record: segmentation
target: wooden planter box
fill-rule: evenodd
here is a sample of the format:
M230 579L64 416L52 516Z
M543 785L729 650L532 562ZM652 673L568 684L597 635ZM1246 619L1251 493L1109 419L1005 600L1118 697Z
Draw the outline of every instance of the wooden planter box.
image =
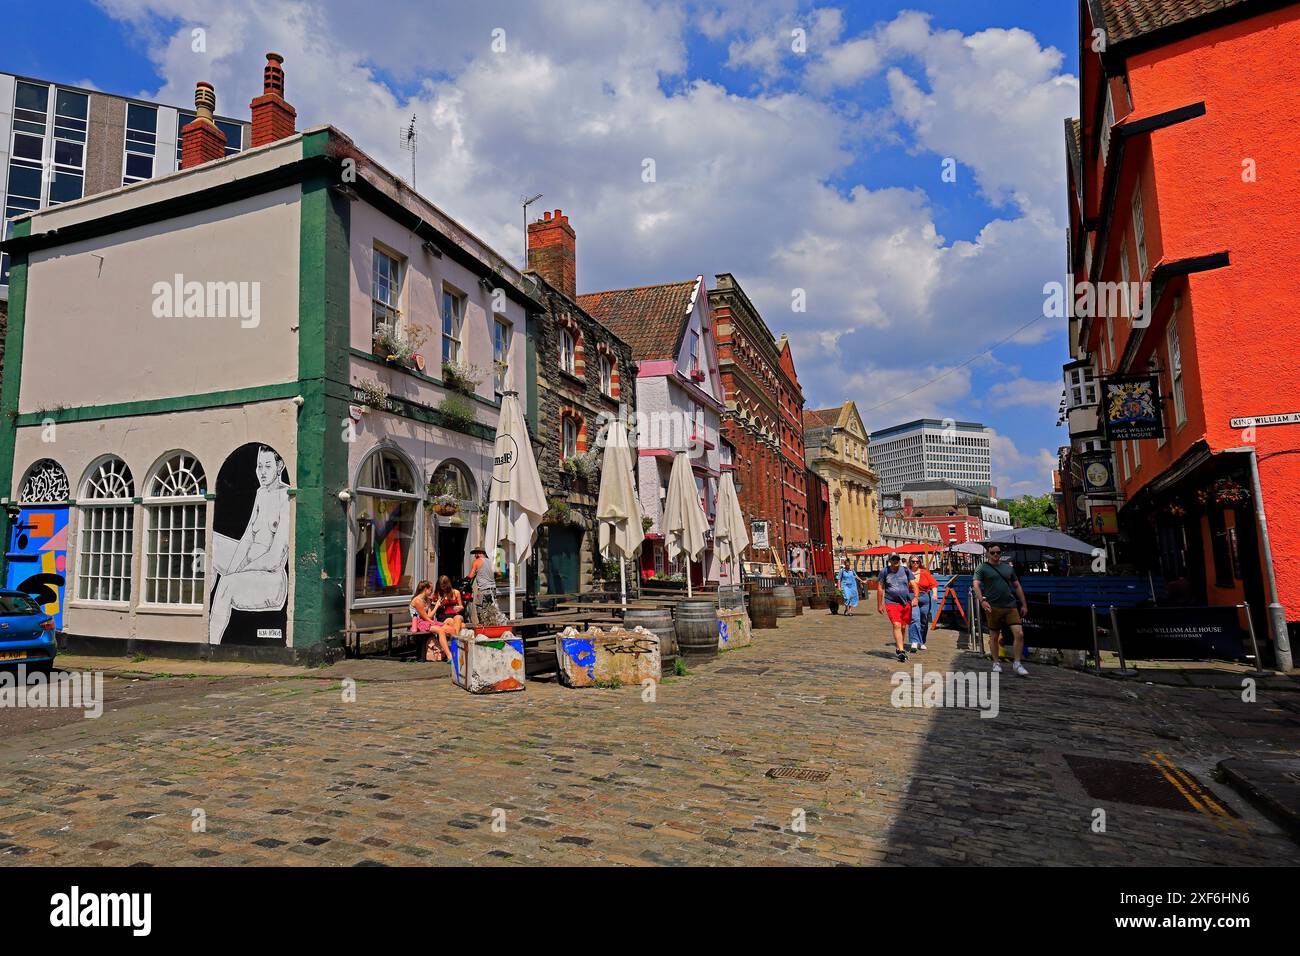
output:
M621 626L607 630L596 628L582 632L567 628L556 636L556 651L559 679L567 687L609 686L615 684L641 686L647 678L657 683L661 680L661 652L658 635L639 627L629 631Z
M508 631L498 638L464 633L449 638L454 682L471 693L480 694L525 690L524 641Z

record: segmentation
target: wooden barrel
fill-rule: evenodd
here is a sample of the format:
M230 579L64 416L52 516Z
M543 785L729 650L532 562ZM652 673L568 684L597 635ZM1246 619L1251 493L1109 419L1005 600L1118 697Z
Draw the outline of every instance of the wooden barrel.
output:
M749 608L752 629L769 629L776 628L777 608L775 596L771 590L756 590L752 595Z
M828 605L828 594L823 590L822 592L815 592L809 595L807 606L811 609L826 609Z
M793 588L787 585L782 585L774 588L772 593L776 604L776 618L792 618L798 614L798 601Z
M624 613L624 626L628 631L640 626L659 637L661 659L671 659L678 653L672 609L668 607L651 609L628 608Z
M691 598L677 602L675 614L675 622L678 645L682 654L687 657L700 658L717 656L718 650L718 625L716 600L709 598Z

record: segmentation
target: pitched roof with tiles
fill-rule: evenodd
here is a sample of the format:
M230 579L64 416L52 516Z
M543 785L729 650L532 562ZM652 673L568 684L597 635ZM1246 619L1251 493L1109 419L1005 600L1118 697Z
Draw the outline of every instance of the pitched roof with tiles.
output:
M805 410L803 414L803 422L805 430L819 428L834 427L838 422L844 406L833 407L833 408Z
M687 281L591 293L578 296L578 306L629 344L636 360L675 358L689 318L688 309L699 280L693 279Z
M1090 0L1090 3L1100 5L1109 44L1117 44L1244 3L1249 0Z

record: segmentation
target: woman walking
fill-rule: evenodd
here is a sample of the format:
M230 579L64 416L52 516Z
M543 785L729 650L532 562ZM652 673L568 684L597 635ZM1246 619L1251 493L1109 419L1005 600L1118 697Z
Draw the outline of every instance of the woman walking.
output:
M911 622L908 629L910 649L913 653L925 649L930 624L931 610L937 589L937 582L930 570L925 568L920 556L912 556L909 560L909 570L916 576L918 588L917 595L917 603L913 606Z
M858 582L856 574L851 570L848 559L844 559L842 568L837 575L836 581L842 593L845 610L845 616L849 616L857 606L859 601Z

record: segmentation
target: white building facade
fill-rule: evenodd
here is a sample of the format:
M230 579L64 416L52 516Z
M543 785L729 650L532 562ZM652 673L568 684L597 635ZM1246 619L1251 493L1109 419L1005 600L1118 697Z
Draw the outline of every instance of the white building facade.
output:
M932 419L921 419L871 433L869 443L870 464L880 476L881 495L897 494L906 484L930 480L948 480L987 495L992 484L990 431L980 423Z

